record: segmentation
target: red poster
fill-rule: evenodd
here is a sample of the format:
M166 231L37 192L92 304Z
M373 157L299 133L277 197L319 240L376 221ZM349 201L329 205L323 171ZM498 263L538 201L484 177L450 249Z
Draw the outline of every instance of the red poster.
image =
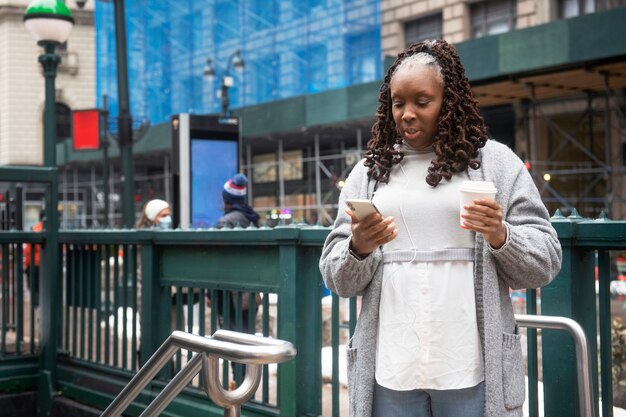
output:
M92 109L88 110L77 110L73 111L73 146L74 150L95 150L99 149L100 140L99 139L99 130L100 113L98 109Z

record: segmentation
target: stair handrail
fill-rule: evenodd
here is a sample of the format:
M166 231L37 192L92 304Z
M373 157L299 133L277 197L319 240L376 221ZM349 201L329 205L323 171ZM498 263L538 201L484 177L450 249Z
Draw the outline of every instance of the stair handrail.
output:
M580 416L591 417L595 417L595 402L591 376L592 374L589 344L583 329L575 320L566 317L516 314L515 319L520 326L538 329L544 329L565 330L569 332L574 341L576 354L577 374L578 391Z
M101 415L101 417L119 417L123 412L180 348L186 349L195 353L191 360L174 377L142 413L140 417L158 416L202 369L205 383L205 389L211 400L225 409L225 417L239 417L241 404L247 401L256 391L260 383L262 365L285 362L295 357L297 352L292 343L286 341L220 329L211 336L201 336L175 330L122 390ZM244 379L238 388L232 391L224 390L218 377L219 358L248 365Z

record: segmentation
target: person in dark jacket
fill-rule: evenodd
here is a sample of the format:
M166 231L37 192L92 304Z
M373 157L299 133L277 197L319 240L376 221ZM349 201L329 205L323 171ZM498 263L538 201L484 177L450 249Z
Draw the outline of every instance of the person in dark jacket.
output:
M248 178L243 174L236 174L224 184L222 194L224 206L224 215L217 221L216 228L233 228L238 226L244 228L253 225L259 227L259 216L246 201ZM250 303L253 303L254 316L261 300L260 295L255 292L252 297L248 292L241 293L241 308L240 319L237 321L236 302L236 292L216 291L216 299L213 305L217 308L219 325L221 328L248 333L252 333L250 325L255 323L250 323ZM241 383L246 368L241 365L233 366L233 371L236 379L229 384L232 390L235 385ZM225 300L225 294L230 294L230 300Z
M238 226L246 228L251 224L257 227L259 226L259 216L246 201L248 178L243 174L236 174L224 184L222 194L224 205L224 215L217 221L216 228L232 228Z

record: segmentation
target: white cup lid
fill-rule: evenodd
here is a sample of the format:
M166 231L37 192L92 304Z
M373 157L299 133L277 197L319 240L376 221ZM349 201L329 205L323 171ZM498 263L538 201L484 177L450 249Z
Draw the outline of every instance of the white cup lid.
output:
M490 181L464 181L459 187L460 191L468 192L485 193L497 193L497 189L496 189L494 184Z

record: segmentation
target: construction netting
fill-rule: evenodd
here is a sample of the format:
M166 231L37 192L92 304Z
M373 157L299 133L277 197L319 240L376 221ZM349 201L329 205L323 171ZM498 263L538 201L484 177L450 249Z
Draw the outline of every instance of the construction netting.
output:
M131 110L135 122L146 119L153 123L165 122L173 114L184 112L200 114L219 113L221 109L220 87L224 76L232 77L232 85L229 89L230 109L353 85L380 79L382 71L380 21L380 0L126 0L126 15L129 83ZM97 1L96 6L97 74L98 104L102 105L102 96L107 95L111 116L117 115L117 96L114 9L111 1ZM241 70L235 70L231 57L238 49L245 64ZM215 73L213 77L204 76L208 58Z

